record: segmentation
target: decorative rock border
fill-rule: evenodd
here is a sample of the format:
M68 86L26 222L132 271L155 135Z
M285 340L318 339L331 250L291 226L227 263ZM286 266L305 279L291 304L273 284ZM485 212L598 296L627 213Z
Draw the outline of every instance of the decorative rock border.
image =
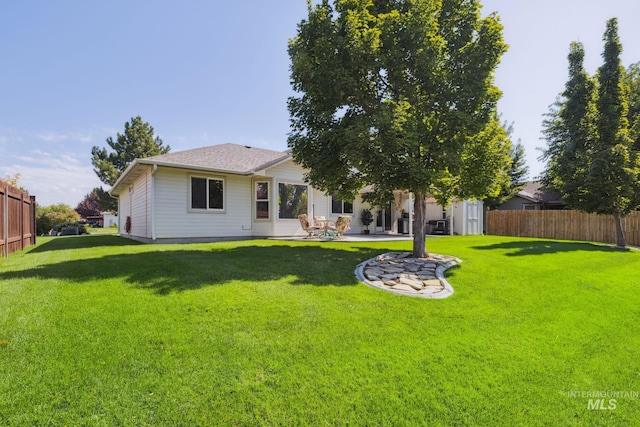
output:
M411 253L403 252L389 252L363 262L356 267L355 274L360 281L371 287L398 294L426 298L440 299L445 298L453 294L454 290L444 277L444 271L453 266L463 262L459 259L451 256L435 254L431 254L426 258L419 259L411 257Z

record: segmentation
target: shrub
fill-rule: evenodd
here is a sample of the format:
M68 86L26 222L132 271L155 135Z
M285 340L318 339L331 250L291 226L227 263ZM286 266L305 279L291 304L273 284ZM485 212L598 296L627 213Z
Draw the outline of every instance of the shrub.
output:
M53 229L59 230L59 225L66 224L75 224L80 220L80 216L70 206L63 203L61 203L43 207L38 205L36 207L36 229L38 234L48 234L49 231Z

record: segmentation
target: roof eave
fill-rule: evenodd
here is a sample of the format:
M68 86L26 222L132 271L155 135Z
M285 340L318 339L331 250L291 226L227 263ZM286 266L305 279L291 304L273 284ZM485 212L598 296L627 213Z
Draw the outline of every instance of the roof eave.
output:
M250 174L262 174L268 169L282 164L292 159L291 153L287 153L287 155L269 162L262 165L258 168L252 170Z

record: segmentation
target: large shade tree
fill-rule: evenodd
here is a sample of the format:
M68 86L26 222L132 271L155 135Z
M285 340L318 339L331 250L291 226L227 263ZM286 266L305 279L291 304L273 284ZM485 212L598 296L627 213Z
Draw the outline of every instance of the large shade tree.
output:
M296 94L288 102L292 127L288 142L295 160L308 170L306 177L311 184L329 194L337 193L344 199L353 198L365 185L370 185L369 201L389 200L393 190L406 190L414 193L415 230L413 256L426 257L425 234L425 198L432 194L446 207L454 197L469 198L484 198L499 188L500 181L508 179L505 168L509 163L509 142L495 109L501 93L494 84L494 71L507 47L502 38L502 26L495 14L482 18L480 2L470 0L335 0L332 5L326 0L314 6L309 1L308 18L299 23L297 36L290 41L291 79Z
M569 207L586 212L612 216L615 224L617 246L626 247L626 239L622 218L640 206L640 159L637 146L633 146L637 138L638 123L637 113L630 113L629 104L635 102L630 91L630 84L634 79L633 75L627 76L620 60L622 48L617 31L617 19L608 20L604 38L603 64L599 69L595 79L589 77L583 67L584 49L580 43L572 43L569 56L569 80L561 97L552 109L545 123L545 134L549 145L544 155L548 163L544 173L544 183L558 190ZM630 123L630 119L636 121L635 125Z

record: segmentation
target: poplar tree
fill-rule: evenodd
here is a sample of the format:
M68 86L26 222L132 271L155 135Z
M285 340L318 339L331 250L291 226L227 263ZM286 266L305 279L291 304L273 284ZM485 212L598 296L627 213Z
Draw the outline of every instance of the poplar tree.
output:
M587 207L594 213L614 215L618 246L626 247L626 239L623 227L622 218L630 213L640 205L640 186L638 181L640 177L640 165L637 151L633 150L633 142L631 138L629 120L627 116L629 108L629 87L624 77L625 71L619 58L622 48L618 35L617 19L608 20L604 40L605 44L603 54L604 64L598 69L598 95L596 105L598 113L596 124L597 128L597 137L593 148L592 161L586 184L592 196L593 204Z
M583 44L574 41L570 46L570 52L568 56L569 67L569 79L562 94L562 99L557 101L544 124L544 132L549 146L542 157L548 160L542 181L545 186L557 190L566 204L570 207L581 210L587 210L590 203L587 199L591 193L586 190L586 177L590 169L590 159L588 155L593 144L596 130L595 125L596 112L595 107L595 81L590 78L583 65L585 54Z
M543 183L559 191L568 207L586 212L612 216L616 227L616 244L621 247L627 246L622 218L640 206L640 160L633 136L638 125L631 127L629 119L629 105L630 93L629 80L619 58L622 48L618 35L617 19L608 20L604 38L603 64L599 69L595 80L590 78L583 67L584 49L580 43L572 43L569 56L569 79L561 98L552 109L544 125L548 147L543 156L547 161Z
M353 199L364 186L369 185L372 191L364 196L366 200L377 203L390 198L393 190L407 190L414 194L414 230L413 257L425 257L425 202L427 195L432 195L445 207L454 198L481 198L496 194L501 183L508 179L506 169L509 164L509 141L495 109L501 93L494 83L494 71L507 47L502 38L502 24L494 13L482 19L480 1L471 0L335 0L332 7L328 0L314 6L309 1L308 18L299 24L297 36L290 41L291 81L296 94L288 100L292 129L288 141L294 159L309 171L305 177L313 186L330 194L338 193L344 200Z

